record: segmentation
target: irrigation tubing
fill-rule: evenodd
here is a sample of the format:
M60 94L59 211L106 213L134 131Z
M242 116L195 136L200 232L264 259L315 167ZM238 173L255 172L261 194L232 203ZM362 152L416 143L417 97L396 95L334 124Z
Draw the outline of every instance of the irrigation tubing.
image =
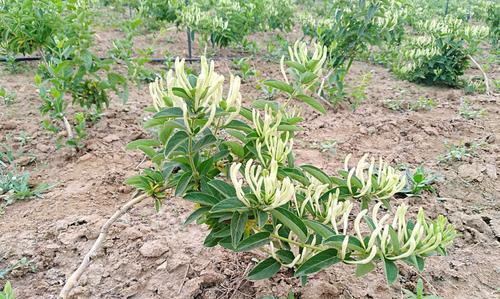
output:
M14 61L17 62L37 61L42 60L41 56L34 56L30 57L17 57L13 59L8 59L4 57L0 57L0 62ZM176 57L172 58L149 58L148 61L150 63L160 63L171 62L175 61ZM226 57L211 57L211 59L216 60L230 60L243 58L243 56L228 56ZM190 62L198 62L202 59L199 57L187 57L186 56L185 61ZM98 59L104 60L111 59L113 59L111 57L102 57ZM71 58L66 59L71 61Z

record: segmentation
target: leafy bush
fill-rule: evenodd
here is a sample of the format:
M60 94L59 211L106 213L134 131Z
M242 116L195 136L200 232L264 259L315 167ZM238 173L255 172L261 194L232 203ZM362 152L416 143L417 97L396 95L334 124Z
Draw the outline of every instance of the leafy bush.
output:
M339 98L344 97L344 79L357 55L367 50L370 45L379 45L382 41L391 42L399 40L403 32L403 28L400 23L401 15L405 12L399 1L392 0L376 1L378 0L362 1L334 0L336 1L325 1L320 11L316 14L305 13L301 19L303 34L313 37L328 47L329 59L329 65L332 69L332 75L327 82L331 85L325 87L325 97L334 102Z
M294 7L291 0L254 0L250 1L216 0L200 0L193 1L182 9L179 15L178 23L183 27L188 27L194 32L200 34L202 45L203 46L210 42L213 46L226 47L232 44L241 44L250 33L261 31L277 29L286 30L291 29L293 22Z
M175 70L170 70L164 78L149 85L156 113L144 126L158 130L154 138L134 141L128 147L142 150L155 165L141 174L128 179L127 183L155 198L156 208L165 202L165 189L173 189L173 194L195 204L194 210L184 223L206 224L210 231L203 244L209 247L218 245L237 252L265 247L268 255L249 272L248 278L254 280L270 278L283 267L293 269L295 276L306 282L308 276L334 264L341 262L357 266L356 274L363 275L374 269L376 260L383 263L388 282L392 283L397 279L398 271L396 261L406 262L421 270L424 265L424 258L435 253L445 254L456 233L443 215L431 221L421 208L415 221L407 220L408 207L403 203L393 210L390 203L394 194L402 190L406 182L405 177L381 159L377 161L365 155L354 166L349 163L350 155L345 160L345 167L334 177L311 165L297 165L293 149L294 132L300 130L301 117L294 112L294 101L303 102L324 113L322 105L316 100L313 87L321 81L326 55L323 47L317 46L311 56L305 44L297 44L290 51L290 59L280 61L283 80L267 80L265 84L279 90L284 97L282 103L271 101L254 101L252 110L241 106L240 78L231 76L228 94L224 97L224 77L215 72L213 63L202 59L200 74L186 74L184 61L176 60Z
M452 86L456 86L459 82L459 78L469 66L469 57L476 53L479 42L488 35L488 29L483 26L477 26L469 25L458 19L448 17L443 20L436 19L416 22L415 28L419 35L407 35L400 47L396 49L399 54L393 66L393 71L401 77L410 81L431 84L442 84Z

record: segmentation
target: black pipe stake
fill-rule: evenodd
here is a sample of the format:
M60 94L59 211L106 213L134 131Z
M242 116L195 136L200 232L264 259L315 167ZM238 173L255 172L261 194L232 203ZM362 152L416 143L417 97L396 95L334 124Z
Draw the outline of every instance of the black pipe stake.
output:
M31 57L17 57L13 59L8 59L1 57L0 58L0 62L14 61L14 62L37 61L42 60L42 56L35 56ZM150 63L157 63L174 62L176 58L172 57L174 58L149 58L148 61ZM240 59L246 56L227 56L225 57L212 57L209 59L216 60L226 60ZM183 58L185 61L190 62L198 62L202 59L199 57L186 57L188 58ZM101 57L98 59L103 60L107 60L112 58L109 57ZM71 60L71 58L69 58L65 60Z
M187 39L188 53L188 58L191 59L192 57L192 49L191 32L190 27L187 27L187 32L186 30L187 35ZM185 5L188 6L189 4L189 0L185 0Z
M449 7L449 0L447 0L445 6L445 13L444 11L445 16L447 16Z

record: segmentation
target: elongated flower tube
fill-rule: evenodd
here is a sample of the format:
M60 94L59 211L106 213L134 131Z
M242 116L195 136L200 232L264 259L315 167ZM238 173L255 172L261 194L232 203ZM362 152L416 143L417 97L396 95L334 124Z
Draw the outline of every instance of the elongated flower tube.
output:
M263 143L258 140L256 143L256 150L260 160L262 164L267 166L269 161L274 160L280 164L285 161L288 155L292 150L293 142L293 138L290 138L288 131L284 134L280 134L277 131L276 134L271 135L271 134L266 135ZM264 143L267 149L267 152L270 157L269 159L265 159L263 154L263 147ZM285 137L280 137L282 135Z
M347 186L349 190L355 198L366 197L375 197L382 200L392 197L396 193L401 191L404 187L406 183L406 178L404 174L400 173L390 166L380 158L379 159L378 167L375 169L375 158L371 159L370 163L365 162L369 155L366 154L361 158L355 167L349 169L348 163L351 157L350 153L346 158L344 164L345 171L348 172L347 179ZM361 185L359 189L354 191L353 184L353 179L357 179Z
M230 168L230 174L231 180L235 188L238 199L248 207L259 208L265 211L271 210L281 206L291 201L295 195L295 187L292 181L287 177L282 180L277 177L278 167L278 163L274 160L272 160L268 169L264 168L260 165L255 165L253 160L251 159L246 162L244 173L244 179L251 191L251 196L246 196L243 187L243 181L237 178L242 163L233 163Z

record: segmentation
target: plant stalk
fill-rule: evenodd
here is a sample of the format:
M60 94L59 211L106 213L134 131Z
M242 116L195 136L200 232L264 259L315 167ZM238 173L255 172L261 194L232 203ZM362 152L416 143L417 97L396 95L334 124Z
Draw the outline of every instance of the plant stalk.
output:
M478 68L482 74L483 75L485 84L486 92L487 95L491 95L490 85L489 84L489 80L485 72L479 63L470 55L468 55L468 57Z
M84 257L80 265L71 275L67 280L60 293L59 294L58 298L64 299L68 298L71 290L76 286L79 279L90 263L92 258L96 255L97 251L101 248L109 232L109 230L113 223L132 208L135 205L143 200L149 196L144 194L137 196L134 194L133 198L124 205L119 208L106 222L101 228L100 233L98 237L91 248Z

